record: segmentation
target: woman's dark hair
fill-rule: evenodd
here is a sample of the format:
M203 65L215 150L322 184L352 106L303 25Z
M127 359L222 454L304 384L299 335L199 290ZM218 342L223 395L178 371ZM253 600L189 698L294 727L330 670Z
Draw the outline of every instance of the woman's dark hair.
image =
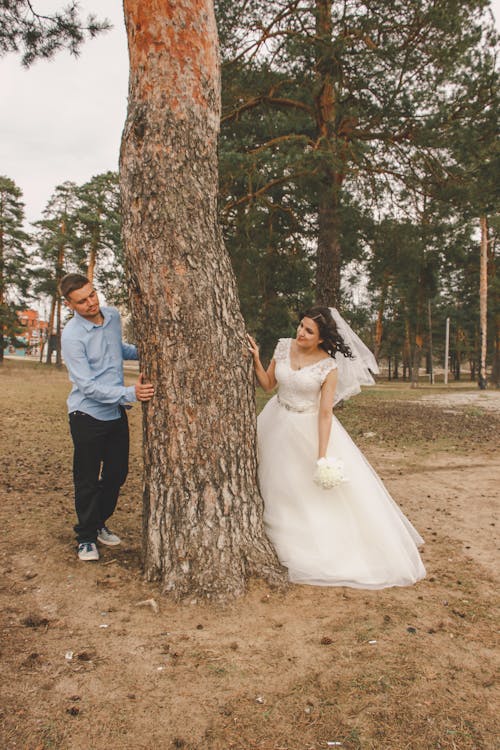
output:
M302 320L305 317L314 320L318 327L320 338L324 340L318 346L334 358L337 351L341 353L348 358L353 358L353 354L349 346L346 345L338 331L336 323L332 316L328 307L319 306L315 306L310 308L300 315Z

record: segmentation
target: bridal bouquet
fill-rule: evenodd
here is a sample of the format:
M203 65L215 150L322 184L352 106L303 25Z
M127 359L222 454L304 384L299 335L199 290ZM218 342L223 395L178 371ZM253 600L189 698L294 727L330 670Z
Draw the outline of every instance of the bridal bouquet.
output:
M332 489L340 484L348 481L344 474L344 469L343 462L339 459L331 457L325 457L318 459L316 464L316 468L313 479L317 485L324 489Z

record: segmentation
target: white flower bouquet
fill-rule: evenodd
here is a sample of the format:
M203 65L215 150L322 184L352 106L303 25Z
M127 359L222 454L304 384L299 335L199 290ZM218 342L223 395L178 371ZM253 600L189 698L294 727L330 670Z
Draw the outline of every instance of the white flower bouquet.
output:
M344 466L342 460L331 457L324 457L319 459L316 464L316 468L313 479L315 483L323 489L331 489L349 480L347 478L344 474Z

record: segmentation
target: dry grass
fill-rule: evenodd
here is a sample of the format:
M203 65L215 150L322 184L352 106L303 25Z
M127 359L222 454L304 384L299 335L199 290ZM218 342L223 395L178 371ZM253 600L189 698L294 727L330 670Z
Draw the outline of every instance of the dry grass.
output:
M0 746L9 750L158 749L211 750L325 750L329 747L369 750L493 750L497 745L494 691L496 593L498 582L493 561L496 525L494 499L500 462L492 443L498 434L498 416L489 412L469 413L419 405L418 394L399 388L367 393L345 405L338 415L382 475L391 492L427 540L424 556L429 577L415 587L377 592L295 586L279 594L254 580L246 597L222 609L195 604L178 607L142 580L140 557L140 409L132 410L132 470L113 523L126 542L120 549L104 549L98 565L77 562L72 537L71 449L64 403L68 388L65 372L7 360L0 372L0 510L3 533L0 550L1 590L2 662ZM149 598L159 603L159 615L146 603Z

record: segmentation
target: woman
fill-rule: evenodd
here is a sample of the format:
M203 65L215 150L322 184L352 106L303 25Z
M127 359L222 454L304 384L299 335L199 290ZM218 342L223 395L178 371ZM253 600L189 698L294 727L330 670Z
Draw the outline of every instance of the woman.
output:
M339 333L329 308L313 307L302 316L295 339L280 339L267 371L261 364L257 343L248 336L258 382L267 393L279 385L278 393L268 402L258 418L259 483L265 506L264 517L267 532L283 565L287 567L291 582L327 586L346 586L375 589L412 584L426 575L417 547L423 540L395 503L372 468L332 413L334 405L339 399L337 359L344 359L341 392L352 393L360 389L348 383L349 362L359 365ZM330 489L324 489L313 481L318 460L333 457L343 462L346 481Z

